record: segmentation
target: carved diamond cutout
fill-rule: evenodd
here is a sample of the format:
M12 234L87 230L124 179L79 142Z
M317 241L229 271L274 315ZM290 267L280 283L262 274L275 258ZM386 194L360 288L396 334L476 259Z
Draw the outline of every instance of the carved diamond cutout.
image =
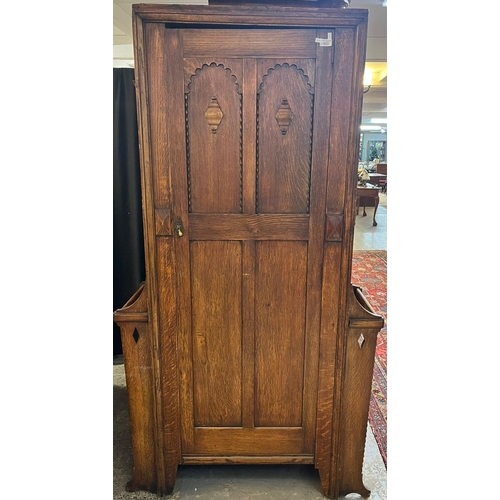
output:
M133 336L134 339L137 344L138 341L140 336L138 331L135 327L132 337Z
M211 101L204 115L210 127L213 134L215 134L224 116L216 97L212 97Z
M280 128L282 135L286 135L289 127L294 117L294 116L287 99L283 98L275 118Z
M362 348L365 341L365 339L362 333L361 333L358 339L358 344L360 348Z

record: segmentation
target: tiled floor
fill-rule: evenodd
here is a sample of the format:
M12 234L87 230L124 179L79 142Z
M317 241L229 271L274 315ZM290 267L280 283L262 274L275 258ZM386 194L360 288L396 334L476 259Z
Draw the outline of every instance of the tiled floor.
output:
M354 244L354 250L387 250L387 194L379 194L380 200L376 215L377 226L373 226L373 215L374 207L366 207L366 216L363 216L363 208L359 208L359 213L356 217Z

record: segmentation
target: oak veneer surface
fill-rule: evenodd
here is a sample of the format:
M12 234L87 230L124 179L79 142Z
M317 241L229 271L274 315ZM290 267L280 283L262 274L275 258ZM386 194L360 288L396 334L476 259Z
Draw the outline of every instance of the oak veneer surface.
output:
M135 471L129 489L146 489L162 495L173 490L178 463L311 463L318 467L322 491L333 499L345 490L367 494L360 478L376 333L383 323L354 292L350 280L357 166L367 11L277 6L173 6L140 4L133 12L147 275L143 294L114 315L126 340L125 366L127 373L148 373L143 377L129 376L131 394L146 394L146 399L131 398ZM142 319L139 341L129 339L137 329L138 313ZM358 343L357 323L361 322L366 342Z

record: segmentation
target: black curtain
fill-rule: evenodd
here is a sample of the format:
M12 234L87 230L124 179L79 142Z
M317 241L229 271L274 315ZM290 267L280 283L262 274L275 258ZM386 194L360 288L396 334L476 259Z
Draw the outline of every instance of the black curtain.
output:
M113 269L113 306L114 310L123 306L145 278L145 262L144 255L139 156L137 115L134 82L134 69L124 68L113 68L113 204ZM113 356L123 353L119 329L116 324L113 324Z

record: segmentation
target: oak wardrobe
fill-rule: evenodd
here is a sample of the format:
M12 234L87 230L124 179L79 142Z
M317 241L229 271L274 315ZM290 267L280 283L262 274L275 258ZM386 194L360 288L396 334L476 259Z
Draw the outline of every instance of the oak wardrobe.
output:
M215 5L133 5L133 22L146 266L146 280L126 304L114 313L122 338L129 401L134 471L128 490L143 489L162 495L172 493L178 464L313 464L318 470L318 485L330 499L346 493L369 494L361 479L376 338L383 322L350 279L355 215L355 199L368 11L335 7L272 5Z

